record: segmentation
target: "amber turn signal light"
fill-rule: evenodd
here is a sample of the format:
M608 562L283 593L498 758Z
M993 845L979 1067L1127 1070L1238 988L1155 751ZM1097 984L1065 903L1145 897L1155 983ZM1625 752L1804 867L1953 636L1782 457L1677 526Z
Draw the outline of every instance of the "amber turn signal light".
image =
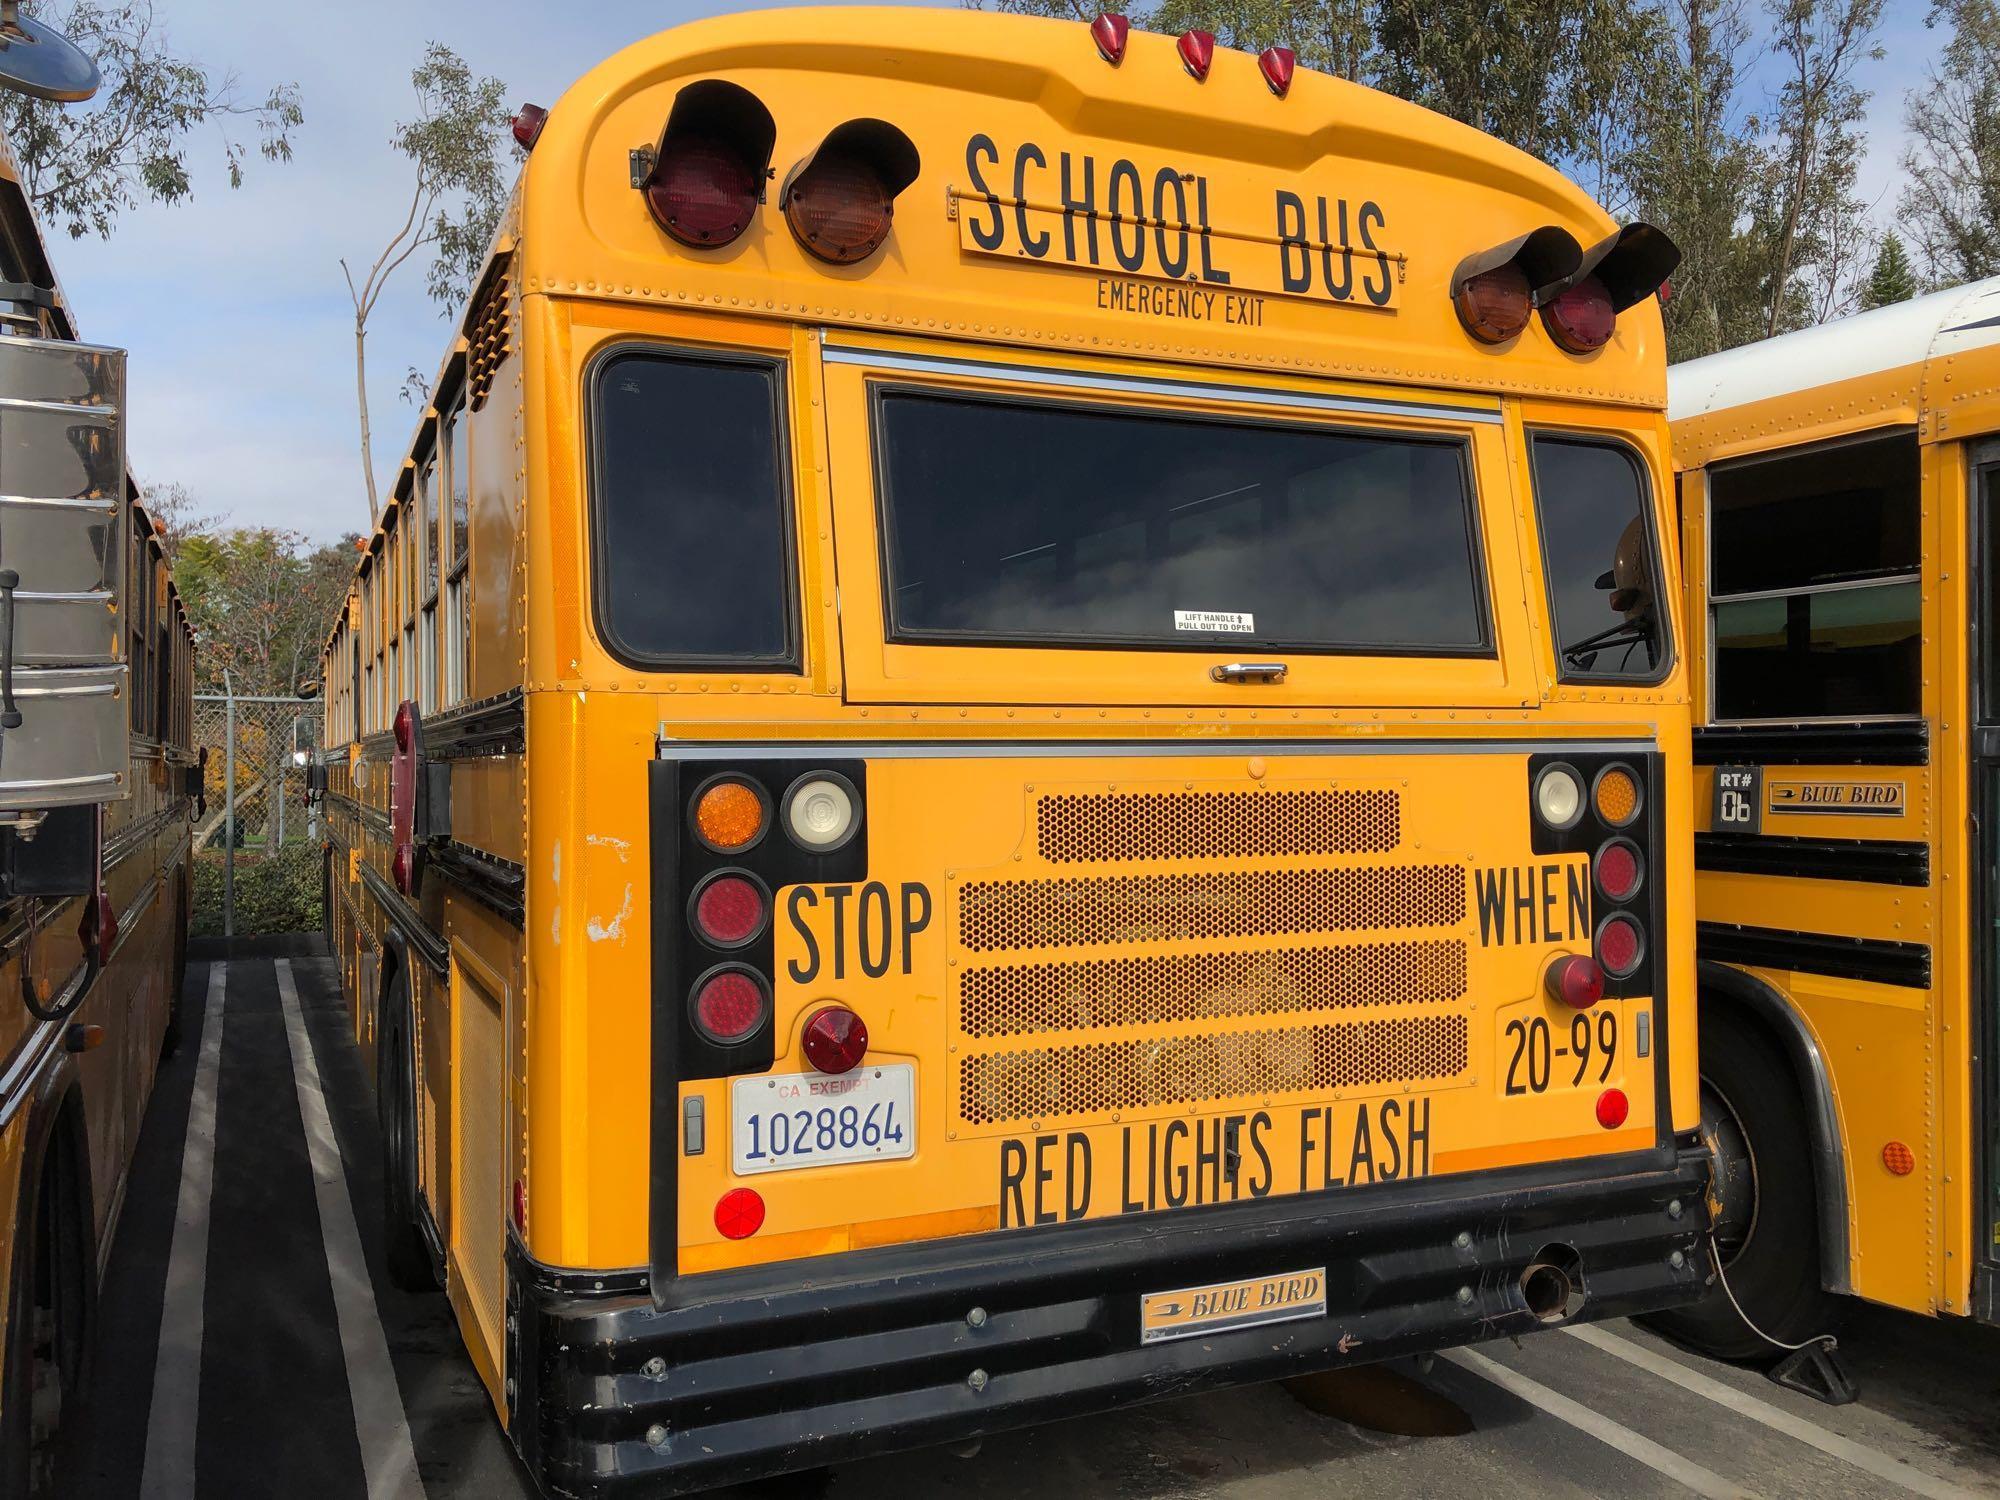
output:
M762 837L768 821L768 810L764 796L749 783L732 778L723 778L710 783L698 794L693 811L694 829L703 842L718 852L733 853L749 848Z

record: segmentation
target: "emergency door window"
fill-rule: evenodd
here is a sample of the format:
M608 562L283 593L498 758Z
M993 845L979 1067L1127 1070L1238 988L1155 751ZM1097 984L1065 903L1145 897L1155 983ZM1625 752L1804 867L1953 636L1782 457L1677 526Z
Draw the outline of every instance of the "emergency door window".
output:
M1887 717L1921 712L1921 605L1917 443L1913 434L1899 433L1712 469L1708 475L1714 718L1725 720Z
M1645 471L1632 451L1622 444L1541 433L1532 438L1533 481L1562 676L1565 681L1657 680L1668 665L1667 639Z
M875 431L882 479L888 609L894 640L1213 650L1221 648L1381 654L1491 654L1465 446L1456 439L1217 419L1195 415L890 390L878 395Z

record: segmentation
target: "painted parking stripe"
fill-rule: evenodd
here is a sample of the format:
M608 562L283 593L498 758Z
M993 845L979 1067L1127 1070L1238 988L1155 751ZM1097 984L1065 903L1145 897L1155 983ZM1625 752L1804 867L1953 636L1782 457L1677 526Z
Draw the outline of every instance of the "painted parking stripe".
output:
M1439 1356L1498 1386L1544 1412L1636 1460L1695 1493L1713 1500L1747 1500L1752 1492L1534 1380L1469 1349L1443 1350Z
M1596 1327L1583 1326L1564 1330L1593 1347L1851 1465L1914 1494L1946 1500L1958 1500L1976 1493L1924 1472L1902 1460L1834 1432L1687 1367L1626 1338Z
M178 1202L170 1246L140 1488L141 1500L186 1500L194 1490L205 1289L214 1167L217 1093L225 1007L227 962L210 965L201 1041L186 1128Z
M307 1035L289 960L277 959L275 970L318 1203L320 1222L369 1500L423 1496L407 1419L388 1350L347 1187L347 1181L315 1059Z

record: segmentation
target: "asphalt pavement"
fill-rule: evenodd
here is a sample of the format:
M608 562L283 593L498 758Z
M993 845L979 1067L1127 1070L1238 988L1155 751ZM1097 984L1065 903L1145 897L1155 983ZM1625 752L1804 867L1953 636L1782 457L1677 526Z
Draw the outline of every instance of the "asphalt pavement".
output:
M390 1285L381 1265L374 1110L328 960L279 946L188 969L185 1041L163 1068L129 1180L103 1293L90 1397L66 1455L65 1495L166 1500L211 1496L503 1498L532 1494L463 1351L443 1295L408 1296ZM1340 1493L1398 1496L1876 1496L2000 1494L2000 1331L1855 1306L1841 1334L1862 1400L1832 1408L1773 1385L1759 1371L1699 1359L1628 1323L1586 1326L1353 1372L1177 1400L989 1439L971 1455L929 1449L739 1493L872 1500L906 1496L1286 1500Z

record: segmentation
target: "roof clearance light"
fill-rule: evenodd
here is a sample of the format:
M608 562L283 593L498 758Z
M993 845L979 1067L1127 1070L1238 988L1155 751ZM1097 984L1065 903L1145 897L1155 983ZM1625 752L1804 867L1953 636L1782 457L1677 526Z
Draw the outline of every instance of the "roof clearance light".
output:
M1287 96L1295 71L1296 60L1294 52L1290 49L1274 46L1264 50L1259 57L1259 67L1261 74L1273 93L1281 99Z
M835 265L851 265L871 255L889 235L895 197L915 180L921 165L915 144L897 127L877 119L856 119L834 128L814 153L789 174L779 199L788 224L801 246L817 258Z
M654 221L671 237L689 248L716 249L735 241L748 227L761 200L776 131L774 121L761 101L740 86L721 80L704 80L680 90L649 168L634 165L633 185L641 190ZM635 153L635 164L643 161L646 153Z
M1122 61L1129 35L1130 25L1128 18L1120 13L1104 13L1096 17L1090 28L1093 40L1101 56L1115 67Z
M1181 34L1177 40L1177 51L1188 73L1197 81L1205 81L1211 69L1216 40L1212 33L1197 29L1191 29Z
M513 138L524 152L532 152L547 121L547 109L528 103L514 116L511 125Z
M1567 278L1581 260L1582 251L1573 235L1558 226L1548 225L1464 258L1453 271L1449 289L1461 324L1476 341L1491 346L1506 343L1518 336L1529 322L1539 290Z

